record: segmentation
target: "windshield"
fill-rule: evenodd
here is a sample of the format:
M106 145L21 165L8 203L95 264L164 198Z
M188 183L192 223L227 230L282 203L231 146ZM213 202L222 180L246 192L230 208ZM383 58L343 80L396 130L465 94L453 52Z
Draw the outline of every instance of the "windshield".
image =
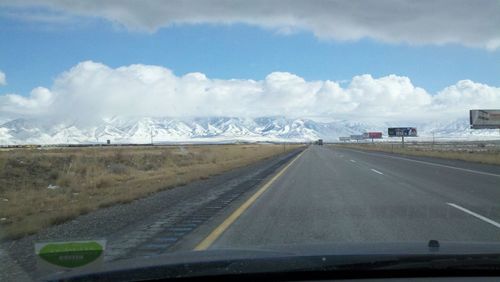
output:
M497 250L500 237L500 10L497 1L52 1L0 1L0 281L30 280L61 272L98 269L126 260L131 268L145 259L167 258L170 263L211 259L207 254L218 251L217 259L230 259L231 255L261 257L277 251L296 255L319 253L338 254L408 254L422 246L452 246L445 249L455 254L474 253L474 245L491 244L490 250Z

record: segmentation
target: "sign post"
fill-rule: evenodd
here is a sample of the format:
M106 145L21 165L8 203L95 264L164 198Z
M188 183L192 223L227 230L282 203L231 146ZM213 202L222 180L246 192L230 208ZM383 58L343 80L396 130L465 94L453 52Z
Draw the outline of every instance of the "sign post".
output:
M364 136L362 135L350 135L350 140L355 140L358 144L359 140L363 140L364 138Z
M367 139L371 139L372 143L374 143L374 139L382 139L382 132L368 132L362 135Z
M404 148L404 137L417 137L417 129L413 127L400 127L396 128L388 128L388 133L389 137L401 137L402 143L402 148Z

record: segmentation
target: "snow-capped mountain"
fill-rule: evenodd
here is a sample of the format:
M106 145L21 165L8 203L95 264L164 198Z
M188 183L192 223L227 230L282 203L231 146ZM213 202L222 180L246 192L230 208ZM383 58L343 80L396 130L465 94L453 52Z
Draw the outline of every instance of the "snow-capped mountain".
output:
M309 141L321 138L327 141L336 141L341 136L348 136L354 134L360 134L367 131L381 131L386 135L387 127L394 126L388 123L352 122L344 120L321 122L310 119L300 118L270 117L248 118L224 117L194 118L113 117L90 124L86 121L59 122L48 119L15 119L0 125L0 145L21 144L62 144L85 143L103 143L109 140L113 143L150 143L152 138L154 143L167 142L223 142L246 141ZM412 124L408 126L417 126L420 138L428 138L433 135L440 137L464 139L493 138L500 138L498 130L470 130L467 118L446 123L434 123Z

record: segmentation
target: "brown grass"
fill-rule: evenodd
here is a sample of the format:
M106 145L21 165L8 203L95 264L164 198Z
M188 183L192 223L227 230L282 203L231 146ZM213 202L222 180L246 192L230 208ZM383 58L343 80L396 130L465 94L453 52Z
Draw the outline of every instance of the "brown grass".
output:
M373 144L346 144L332 145L343 147L357 149L372 151L376 151L389 152L406 155L417 156L432 157L446 159L460 160L488 164L500 165L500 151L496 150L490 150L486 151L482 150L472 150L452 151L454 150L433 149L430 145L426 147L416 148L402 148L400 144L392 144L377 143Z
M204 145L160 147L120 147L78 148L19 149L0 152L0 238L16 238L31 234L45 227L60 223L97 209L131 201L171 187L182 185L192 181L202 179L282 153L283 145L251 145ZM48 189L48 185L57 185L57 189ZM287 151L298 146L286 146Z

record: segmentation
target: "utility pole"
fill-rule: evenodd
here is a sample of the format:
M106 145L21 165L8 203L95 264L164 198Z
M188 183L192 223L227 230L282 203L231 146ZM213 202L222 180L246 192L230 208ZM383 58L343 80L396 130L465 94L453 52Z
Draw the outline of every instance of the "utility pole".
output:
M151 144L152 146L153 144L153 129L151 128L150 130Z
M433 130L432 135L433 139L432 140L432 148L434 148L435 142L435 133Z

